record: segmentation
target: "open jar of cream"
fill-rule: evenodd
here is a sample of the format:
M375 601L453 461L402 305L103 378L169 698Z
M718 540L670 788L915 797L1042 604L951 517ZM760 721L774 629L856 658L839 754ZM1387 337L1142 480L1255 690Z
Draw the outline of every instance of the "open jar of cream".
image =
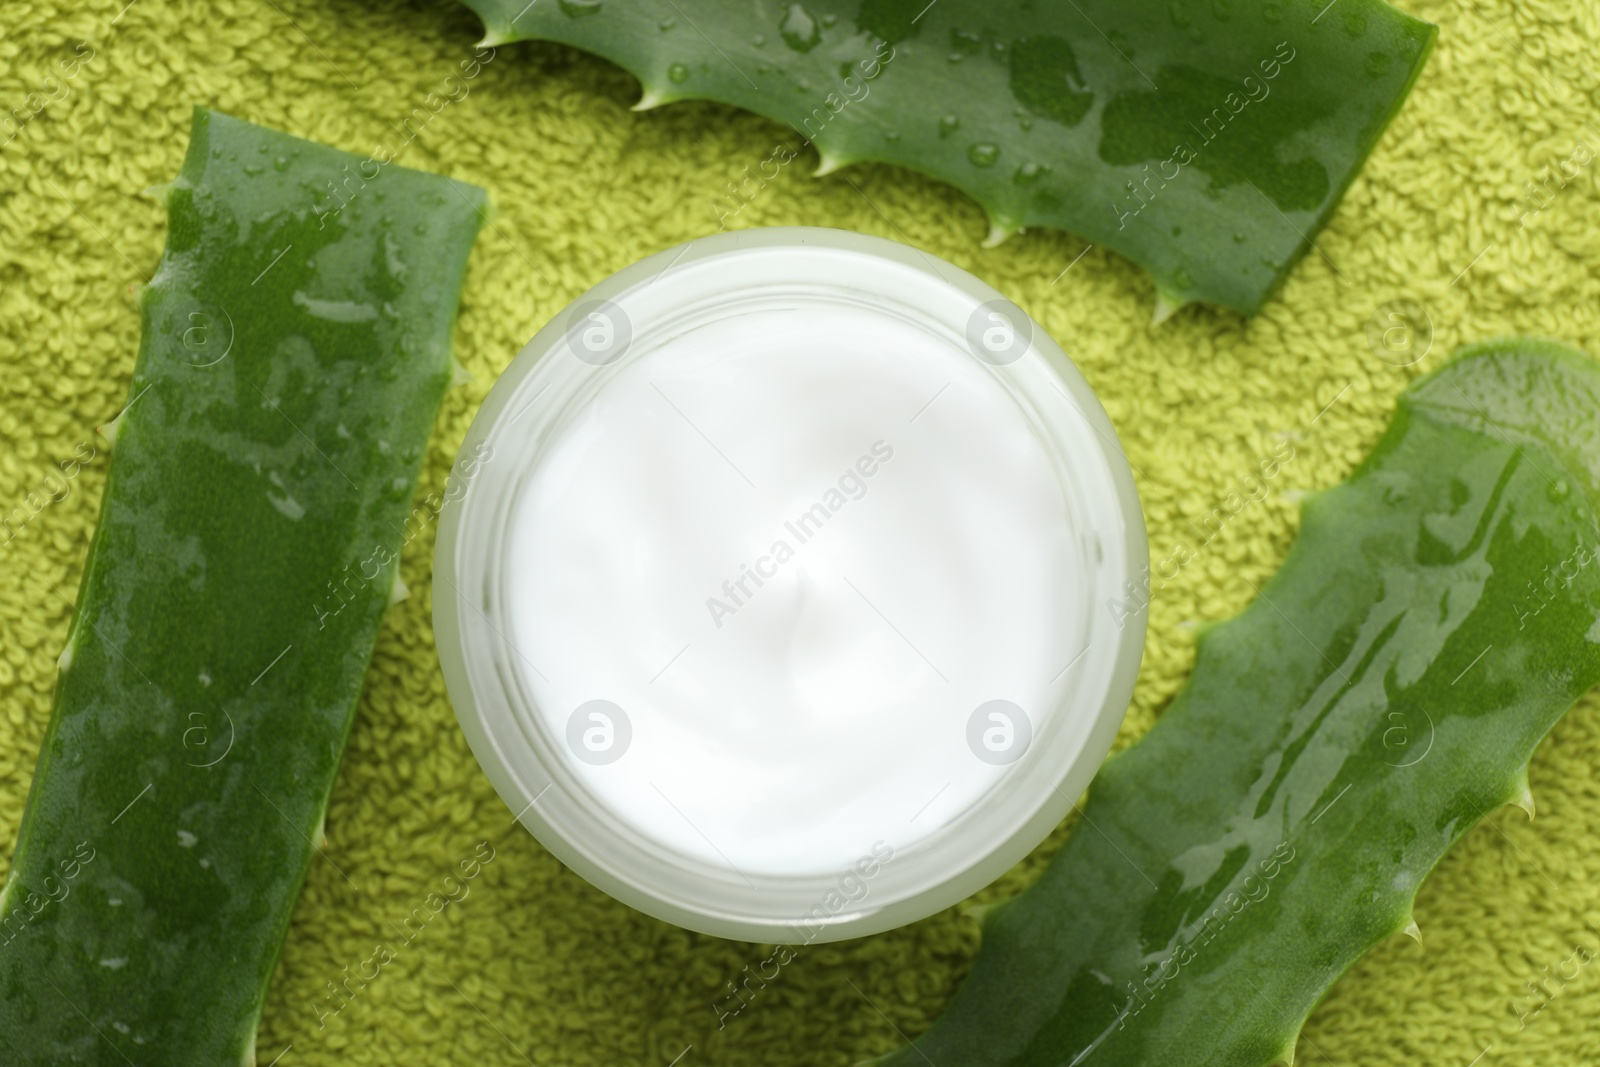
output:
M502 798L547 849L601 890L659 919L723 937L787 944L839 940L903 925L961 900L1023 858L1073 806L1107 753L1132 693L1146 620L1123 603L1148 554L1130 469L1089 386L1054 342L1013 303L954 265L894 242L826 229L790 228L719 234L650 257L595 286L537 334L494 386L464 441L435 550L434 623L449 694L473 751Z

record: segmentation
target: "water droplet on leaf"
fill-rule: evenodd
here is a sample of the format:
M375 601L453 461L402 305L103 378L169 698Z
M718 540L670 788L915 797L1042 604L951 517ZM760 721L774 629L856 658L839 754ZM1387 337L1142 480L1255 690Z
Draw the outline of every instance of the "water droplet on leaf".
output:
M1000 149L997 145L990 143L977 143L970 146L967 153L969 160L975 165L981 167L988 167L996 163L1000 155Z
M787 7L783 18L779 26L780 33L786 44L795 51L807 52L820 42L820 30L817 22L800 3L791 3Z

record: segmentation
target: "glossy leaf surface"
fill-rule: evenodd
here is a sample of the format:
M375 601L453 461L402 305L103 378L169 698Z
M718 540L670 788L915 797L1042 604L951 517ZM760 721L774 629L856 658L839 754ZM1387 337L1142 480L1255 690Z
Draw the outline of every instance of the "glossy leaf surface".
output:
M1027 3L975 0L817 0L759 3L736 0L464 0L484 21L490 43L532 38L559 41L607 57L641 79L645 106L692 98L726 102L785 123L818 148L825 169L857 161L891 162L951 183L984 205L996 235L1039 224L1072 232L1133 258L1151 274L1166 308L1198 300L1253 313L1259 309L1325 222L1419 72L1436 30L1378 0L1169 0L1055 0ZM734 197L748 197L772 176L770 160L730 166ZM739 202L720 189L707 191L707 218L715 224Z
M1107 763L1092 788L1081 824L1035 886L984 915L982 950L947 1014L891 1064L1066 1064L1258 1067L1291 1056L1301 1025L1331 984L1376 942L1407 929L1418 886L1450 846L1497 804L1527 804L1527 764L1534 747L1573 702L1600 679L1600 370L1586 356L1543 342L1507 341L1469 349L1404 393L1389 431L1348 481L1307 501L1298 538L1282 568L1239 617L1202 633L1191 681L1145 738Z
M169 244L142 303L143 335L126 410L105 432L115 440L112 465L0 914L0 1061L7 1065L249 1064L262 1000L316 845L382 615L389 601L426 441L452 372L450 339L459 288L484 201L482 190L324 147L197 109L187 158L168 194Z

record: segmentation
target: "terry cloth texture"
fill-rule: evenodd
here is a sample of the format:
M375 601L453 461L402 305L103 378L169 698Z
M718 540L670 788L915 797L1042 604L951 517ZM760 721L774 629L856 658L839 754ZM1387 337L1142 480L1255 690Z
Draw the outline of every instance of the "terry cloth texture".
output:
M1295 532L1299 497L1343 479L1382 433L1404 384L1465 342L1514 333L1546 335L1600 351L1600 201L1595 182L1598 4L1500 0L1415 0L1414 13L1441 25L1440 41L1414 92L1309 256L1256 320L1194 307L1152 330L1153 287L1130 262L1061 233L1029 233L986 251L981 210L954 190L892 167L856 166L822 180L807 175L809 154L784 168L727 225L827 225L913 243L975 272L1032 313L1067 349L1104 401L1136 471L1157 564L1187 542L1198 557L1154 591L1148 652L1119 745L1145 732L1187 677L1197 626L1235 615L1280 563ZM880 937L803 950L721 1030L712 1003L767 950L677 930L616 903L567 870L511 822L468 750L447 701L430 631L431 526L405 548L401 572L413 595L388 615L327 821L327 860L315 859L268 1001L258 1044L261 1064L559 1065L851 1064L923 1031L952 996L978 947L978 923L959 907ZM123 407L139 335L137 296L164 244L164 205L141 192L177 174L194 103L366 154L469 55L481 32L472 14L444 0L386 6L377 0L7 1L0 17L0 109L32 115L0 154L0 511L53 497L0 552L0 867L12 849L107 468L107 450L95 431ZM533 332L586 287L643 256L714 230L723 188L795 136L770 122L715 105L683 103L636 115L637 83L606 62L552 45L502 46L461 98L434 115L400 161L486 186L499 212L473 252L455 348L474 380L450 393L432 441L422 492L438 492L468 422L495 377ZM1303 1063L1469 1065L1599 1063L1600 965L1560 985L1578 943L1599 953L1600 705L1591 697L1565 718L1531 763L1538 821L1506 808L1472 831L1423 887L1414 912L1424 940L1386 942L1340 981L1309 1021L1298 1051ZM325 1014L325 985L362 961L484 840L497 851L476 881L336 1014ZM1404 298L1427 309L1435 336L1420 364L1396 369L1375 356L1365 331L1378 306ZM1261 499L1233 515L1206 545L1189 525L1221 506L1286 440L1294 446ZM1008 897L1034 878L1067 827L976 901ZM64 492L51 472L93 450Z

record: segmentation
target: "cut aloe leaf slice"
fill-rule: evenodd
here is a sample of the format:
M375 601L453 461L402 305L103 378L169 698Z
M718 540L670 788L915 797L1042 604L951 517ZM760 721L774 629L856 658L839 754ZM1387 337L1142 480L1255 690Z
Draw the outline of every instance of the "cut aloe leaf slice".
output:
M297 896L321 843L323 820L381 618L397 578L397 551L433 419L453 373L450 340L460 283L486 200L481 189L317 145L200 108L183 168L168 192L169 244L142 302L143 338L125 410L107 430L115 451L67 642L57 692L0 907L0 1062L10 1065L251 1062L257 1019Z

